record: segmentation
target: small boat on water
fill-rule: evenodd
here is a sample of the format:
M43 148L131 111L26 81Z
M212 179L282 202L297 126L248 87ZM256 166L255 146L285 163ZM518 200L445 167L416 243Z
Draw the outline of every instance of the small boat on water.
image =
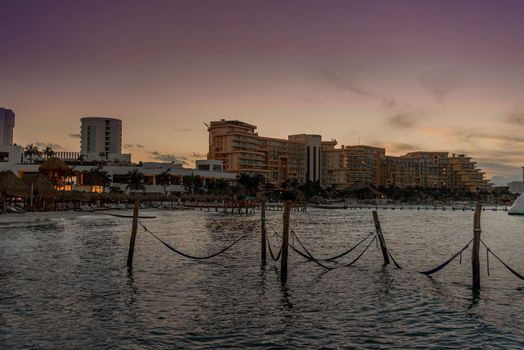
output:
M510 209L509 208L508 214L511 215L524 215L524 194L521 194L515 201Z

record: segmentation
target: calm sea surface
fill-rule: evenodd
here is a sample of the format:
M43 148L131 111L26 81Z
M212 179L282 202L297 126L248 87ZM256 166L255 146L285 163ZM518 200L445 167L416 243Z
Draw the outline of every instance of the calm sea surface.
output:
M142 220L144 224L181 250L197 255L213 253L247 232L247 238L222 255L210 260L197 262L177 256L141 229L138 233L133 273L128 273L126 265L131 219L99 215L82 214L29 224L0 224L0 349L36 348L40 349L105 348L139 349L208 348L385 348L392 347L415 348L524 348L524 285L491 256L489 277L486 268L486 250L481 246L482 291L476 296L470 289L471 274L470 249L466 251L460 265L458 259L431 278L415 272L433 267L453 255L472 238L473 212L380 210L379 215L388 246L404 270L382 266L381 254L375 243L355 265L327 272L290 251L289 278L284 287L279 280L279 265L272 262L261 268L259 214L239 215L193 211L142 211L158 218ZM330 210L308 209L307 212L292 213L291 225L314 256L327 257L335 255L367 235L373 228L371 210ZM489 246L519 272L524 273L524 217L512 217L503 212L484 211L482 215L482 238ZM282 212L268 212L268 218L274 228L281 230ZM360 248L341 260L348 263L358 254ZM276 251L278 238L271 234L270 239Z

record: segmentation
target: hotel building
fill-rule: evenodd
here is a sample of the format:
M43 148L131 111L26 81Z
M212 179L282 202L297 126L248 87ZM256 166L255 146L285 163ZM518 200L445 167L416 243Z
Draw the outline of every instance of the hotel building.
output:
M223 120L210 122L208 129L209 133L209 145L208 160L219 160L223 162L224 171L236 173L247 173L253 175L263 175L269 182L274 184L277 188L281 188L285 182L295 180L302 183L321 180L321 136L305 134L291 135L286 139L281 139L259 136L254 125L239 121L221 119Z
M279 189L286 180L297 180L300 184L309 181L319 181L324 188L332 186L340 190L355 184L379 186L418 187L426 188L437 187L447 187L454 190L465 189L474 192L489 190L490 186L483 173L470 158L463 155L449 157L449 152L411 152L401 156L388 156L384 148L363 145L343 146L336 148L337 140L323 141L320 135L290 135L287 140L259 136L256 132L256 126L236 120L222 120L209 123L209 149L208 158L223 161L224 170L236 173L261 174Z
M81 119L80 142L80 154L88 160L98 160L102 157L111 160L125 161L130 162L130 154L122 154L122 121L118 119L107 117L85 117Z

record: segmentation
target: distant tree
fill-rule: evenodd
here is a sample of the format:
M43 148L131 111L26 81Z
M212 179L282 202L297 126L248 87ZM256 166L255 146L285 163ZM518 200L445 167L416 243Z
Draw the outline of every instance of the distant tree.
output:
M78 158L77 159L78 163L83 164L85 162L85 158L86 158L84 154L80 154Z
M263 175L259 174L252 175L245 173L241 173L237 178L237 182L245 189L246 193L250 196L256 196L256 194L259 190L261 185L265 182L265 179Z
M190 173L192 174L190 175L183 176L182 180L182 184L185 190L193 194L201 189L202 185L202 181L199 175L194 176L194 173Z
M297 190L303 193L304 197L308 199L316 195L320 195L321 196L325 195L325 191L323 189L320 185L319 181L314 182L312 181L307 181L306 183L301 185L297 186Z
M206 187L209 193L212 194L219 195L223 195L227 194L230 187L228 182L224 179L216 179L212 180L208 180L206 184Z
M33 158L35 157L39 157L41 156L41 152L37 147L32 144L28 145L27 145L24 151L24 157L28 157L30 161L31 165L33 162Z
M55 156L55 152L51 147L47 146L42 152L43 156L48 159L54 156Z
M90 170L88 175L90 179L91 185L100 186L101 186L103 191L105 191L105 188L110 185L112 181L111 177L108 172L104 170L101 166L97 167Z
M164 190L164 193L167 194L167 188L170 184L171 186L172 178L171 180L170 170L172 169L168 169L156 176L156 182L157 184L162 186Z
M137 169L133 169L132 171L128 172L128 179L129 177L128 183L126 186L126 191L130 190L132 194L133 193L140 190L144 191L145 190L144 179L144 175Z

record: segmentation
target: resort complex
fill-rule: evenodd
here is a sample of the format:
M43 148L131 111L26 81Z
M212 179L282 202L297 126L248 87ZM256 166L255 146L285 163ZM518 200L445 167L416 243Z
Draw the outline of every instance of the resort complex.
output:
M238 174L245 173L264 176L267 181L279 188L285 187L286 182L294 181L300 184L310 181L317 182L323 187L333 187L341 189L354 185L395 186L402 188L411 187L431 188L436 187L444 187L454 190L466 189L471 192L488 191L491 186L483 173L470 158L463 154L454 154L450 156L448 152L411 152L401 156L388 156L384 148L363 145L345 146L338 148L335 140L323 141L321 136L304 134L291 135L286 139L272 138L258 135L255 125L236 120L223 120L209 122L209 144L208 159L223 161L224 170Z
M222 180L231 181L235 179L235 174L228 172L224 172L221 162L209 160L196 160L194 168L185 168L179 163L145 162L131 163L131 154L122 154L122 120L106 117L91 117L81 118L80 147L80 152L56 152L50 149L39 150L33 145L23 147L13 144L14 114L11 110L0 109L0 125L2 125L0 144L0 171L11 171L18 177L22 179L37 176L44 173L49 181L56 189L65 191L102 192L115 191L128 192L132 190L129 186L133 172L140 174L142 187L141 191L149 193L181 193L187 191L188 186L184 184L184 177L197 179L199 186L205 187L208 181Z
M341 190L360 186L411 188L446 188L453 191L484 192L491 190L491 185L473 160L467 155L444 152L412 152L399 156L388 155L385 148L363 145L342 145L338 148L336 140L323 141L321 135L311 134L295 134L282 139L258 135L255 125L236 120L225 120L211 121L208 126L209 138L209 148L207 160L197 160L194 168L185 168L179 163L144 162L132 163L130 154L122 154L122 120L109 117L81 117L80 140L80 152L55 152L50 149L40 151L31 145L24 148L13 143L14 113L8 109L0 109L0 170L10 170L20 178L39 173L39 167L46 159L57 158L72 168L67 177L66 190L78 190L92 192L109 191L109 188L126 191L130 175L134 170L142 173L145 192L162 193L180 193L186 190L182 184L184 176L197 176L205 188L206 181L215 180L232 181L240 175L260 176L277 190L289 189L290 185L296 186L308 183L317 184L325 189ZM107 181L101 184L94 180L92 174L94 170L107 174ZM170 181L162 181L167 175Z

